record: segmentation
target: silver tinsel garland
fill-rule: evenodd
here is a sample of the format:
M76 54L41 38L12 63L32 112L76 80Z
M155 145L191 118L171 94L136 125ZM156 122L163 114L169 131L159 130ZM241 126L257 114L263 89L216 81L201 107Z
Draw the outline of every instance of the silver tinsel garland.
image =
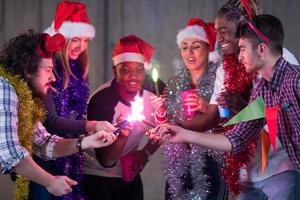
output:
M209 188L210 188L209 177L204 171L206 164L206 155L213 153L198 145L184 144L164 144L161 146L164 156L164 171L166 179L169 185L168 194L170 194L170 198L174 200L200 200L206 199L210 193ZM167 113L169 122L180 125L184 119L184 112L180 92L187 90L192 89L191 73L184 67L177 76L170 79L167 85L166 90L168 95L167 104ZM197 82L196 87L198 90L198 94L203 97L208 101L209 101L213 91L216 74L217 64L209 63L207 70ZM189 173L192 182L193 188L191 189L184 188L184 181ZM222 162L217 155L214 154L214 158L218 158L218 162Z

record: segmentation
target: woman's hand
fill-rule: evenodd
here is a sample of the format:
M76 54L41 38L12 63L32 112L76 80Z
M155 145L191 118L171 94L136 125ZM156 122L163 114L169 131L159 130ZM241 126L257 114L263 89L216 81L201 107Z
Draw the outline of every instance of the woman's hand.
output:
M107 121L97 121L95 128L95 131L101 131L103 130L108 132L112 132L116 130L116 127L115 127L110 123Z
M47 183L49 184L45 186L49 193L53 194L55 196L61 196L69 193L73 191L72 190L71 186L76 185L77 185L77 182L65 176L53 176L51 180Z
M92 121L88 120L87 122L86 120L86 131L87 131L89 135L94 133L95 132L104 130L105 131L112 132L116 130L116 129L112 124L107 121Z
M162 142L161 137L156 133L154 128L146 131L146 135L153 146L154 145L160 145Z
M187 136L185 133L185 129L181 127L169 124L163 124L159 125L154 129L152 134L156 134L163 142L178 143L188 142L187 141Z
M199 96L195 93L190 93L192 94L187 94L187 98L183 101L184 105L188 106L189 108L188 112L196 112L198 111L202 113L206 113L208 110L209 102L205 99L203 97Z
M118 137L114 135L113 132L108 132L101 130L103 131L99 131L91 135L84 137L82 141L82 149L84 150L90 148L100 148L108 146L112 144L117 138Z

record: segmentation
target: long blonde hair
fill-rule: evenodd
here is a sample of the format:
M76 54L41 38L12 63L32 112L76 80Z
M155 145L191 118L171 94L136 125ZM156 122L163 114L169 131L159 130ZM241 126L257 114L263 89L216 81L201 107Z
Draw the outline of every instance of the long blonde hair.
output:
M69 63L69 58L67 54L67 51L69 47L71 40L72 39L67 39L67 41L64 49L62 52L58 52L56 56L56 58L58 58L61 63L63 67L63 81L64 89L66 89L68 85L70 80L69 79L70 75L77 80L78 79L73 73L71 70ZM83 76L81 77L84 78L86 81L87 77L88 79L89 65L88 48L80 54L78 58L80 61L82 65Z

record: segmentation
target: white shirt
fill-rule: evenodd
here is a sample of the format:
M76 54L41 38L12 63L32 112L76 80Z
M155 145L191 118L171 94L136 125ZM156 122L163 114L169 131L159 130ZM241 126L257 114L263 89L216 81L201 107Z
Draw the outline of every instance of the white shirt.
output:
M109 81L100 87L100 90L94 94L90 100L90 104L93 98L93 97L100 93L104 95L99 99L96 97L99 101L99 105L101 105L101 109L104 107L109 108L107 111L112 115L112 119L111 123L115 125L117 117L121 114L125 115L131 113L131 107L122 102L118 95L117 96L115 93L114 86L111 86L113 81ZM108 177L122 177L122 172L121 168L120 159L114 167L108 168L102 167L99 163L96 158L95 151L92 149L90 149L85 152L90 155L86 159L84 165L85 170L85 174L97 176ZM145 130L140 123L135 123L131 132L127 140L121 155L125 155L133 151L138 149L140 143L145 134ZM150 122L154 122L154 118L152 113L156 112L150 102L150 96L155 95L147 90L143 90L144 110L145 120ZM99 110L99 115L106 115ZM107 121L108 120L109 116L107 116ZM115 95L110 95L114 93Z

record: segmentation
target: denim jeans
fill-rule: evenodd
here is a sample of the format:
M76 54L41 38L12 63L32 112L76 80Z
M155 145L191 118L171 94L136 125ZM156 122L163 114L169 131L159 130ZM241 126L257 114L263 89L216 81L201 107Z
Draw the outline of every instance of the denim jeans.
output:
M41 185L34 182L30 181L29 186L29 195L28 200L51 200L54 196L50 193L48 191L45 187ZM45 170L50 173L53 174L53 167L52 169L53 164L52 161L46 161L34 155L33 154L33 158L36 163Z
M300 181L299 174L298 172L289 170L278 174L274 175L271 177L259 182L248 182L243 184L244 188L244 192L239 195L237 199L240 200L254 200L252 199L259 200L299 200L298 196L297 198L296 195L297 188L299 190L300 186L299 188Z

